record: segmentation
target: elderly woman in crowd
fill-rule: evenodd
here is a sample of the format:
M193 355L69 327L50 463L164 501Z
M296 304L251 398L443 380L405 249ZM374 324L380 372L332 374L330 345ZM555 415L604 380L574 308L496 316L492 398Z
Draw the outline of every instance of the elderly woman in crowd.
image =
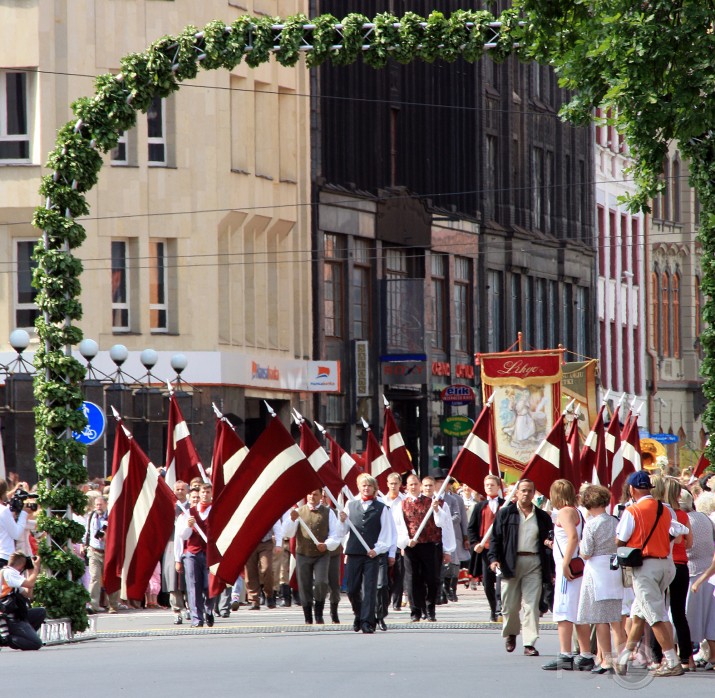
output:
M622 605L623 591L622 578L620 569L612 570L610 564L611 558L616 552L616 528L619 520L605 512L610 502L610 493L607 488L597 485L590 485L582 491L581 498L582 505L586 509L588 516L583 532L580 551L586 562L578 609L577 624L595 624L599 653L602 663L592 669L592 673L613 673L611 630L616 640L617 648L623 647L626 637L622 621Z
M714 556L709 567L691 585L691 595L702 596L706 599L703 605L709 605L705 622L704 632L709 651L710 661L703 664L703 668L713 670L713 661L715 658L715 600L713 596L715 593L715 556Z
M552 506L558 513L555 520L554 537L552 546L556 571L553 617L557 623L560 646L560 652L553 661L542 666L543 670L572 669L591 671L595 665L594 656L590 651L590 630L588 625L577 625L577 620L579 601L583 576L573 576L570 566L571 561L579 556L579 545L583 528L583 519L576 506L576 493L574 487L568 480L560 479L552 484L549 497ZM575 623L580 653L575 659L571 654L571 642Z
M669 586L670 606L671 615L677 638L678 650L681 663L685 670L694 669L695 665L692 656L692 646L690 630L686 613L686 604L687 596L690 585L687 550L692 547L693 540L690 521L687 513L680 509L679 501L682 490L682 486L676 478L668 476L664 477L652 477L653 487L653 496L664 503L680 524L688 527L687 535L677 537L672 546L672 555L676 570L675 577Z

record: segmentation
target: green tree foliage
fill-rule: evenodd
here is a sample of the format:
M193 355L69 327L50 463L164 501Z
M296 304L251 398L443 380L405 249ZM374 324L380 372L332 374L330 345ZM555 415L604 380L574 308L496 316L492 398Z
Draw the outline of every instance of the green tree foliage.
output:
M702 289L706 298L703 311L706 328L700 338L705 356L701 369L705 380L704 391L708 404L702 420L711 435L715 429L715 4L712 0L516 0L515 4L526 23L522 40L526 56L554 66L562 86L574 91L574 98L563 108L563 116L580 124L592 120L595 106L611 113L610 120L624 137L635 160L631 173L638 190L628 201L631 210L649 210L648 202L666 183L661 180L662 167L670 142L677 142L680 152L690 160L690 184L694 187L701 202L699 239L702 245ZM715 439L709 447L709 459L715 463Z

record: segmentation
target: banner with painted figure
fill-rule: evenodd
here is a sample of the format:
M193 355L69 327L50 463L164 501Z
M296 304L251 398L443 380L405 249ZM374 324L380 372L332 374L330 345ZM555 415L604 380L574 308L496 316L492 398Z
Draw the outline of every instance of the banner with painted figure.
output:
M567 362L562 365L561 394L561 410L565 409L569 403L573 399L580 408L578 423L582 443L585 441L598 413L599 407L596 396L596 371L598 362L595 358L587 361L577 362Z
M492 409L500 469L518 475L524 468L560 414L562 367L562 350L534 351L479 354L484 402L494 393L494 400Z

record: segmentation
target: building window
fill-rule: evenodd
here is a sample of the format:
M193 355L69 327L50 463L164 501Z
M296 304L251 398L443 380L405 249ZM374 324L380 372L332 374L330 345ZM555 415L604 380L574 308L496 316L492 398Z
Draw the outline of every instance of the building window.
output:
M157 96L155 96L147 113L148 135L148 161L150 165L162 165L167 165L166 129L166 106L164 100Z
M582 357L587 355L588 333L589 324L588 321L588 289L583 287L577 287L576 292L576 353Z
M532 148L532 155L531 171L532 175L532 225L535 230L542 230L543 200L543 150L540 148Z
M605 211L603 207L599 205L597 208L598 258L599 274L605 278L606 258L606 251L605 244L606 240L605 221Z
M526 277L524 287L524 301L522 306L523 314L523 328L524 334L523 338L529 347L534 342L533 326L534 310L533 306L534 290L534 279L531 277Z
M371 268L370 264L371 250L369 241L355 238L353 242L354 248L352 296L353 332L353 339L369 339L370 333L370 291L371 287L370 278Z
M549 280L548 283L548 299L547 304L548 328L547 347L552 348L557 346L557 308L559 307L558 298L558 281Z
M661 278L661 355L665 357L671 356L670 335L669 337L670 323L670 280L668 272L663 272Z
M130 296L128 265L127 241L112 241L111 246L112 272L112 324L113 332L128 332L130 328L129 294Z
M343 323L344 319L343 304L343 274L344 256L342 240L338 235L330 234L324 234L324 289L325 299L324 303L325 321L324 329L326 336L339 338L343 336Z
M118 140L117 145L111 152L111 165L128 165L128 152L127 148L128 138L128 131L123 131Z
M502 279L503 275L501 271L487 271L488 295L488 315L487 319L488 323L488 351L493 352L503 351L502 324Z
M0 71L0 161L28 161L30 156L30 142L28 126L28 111L27 74L23 72Z
M510 309L509 316L509 333L507 340L510 344L518 340L518 332L522 329L520 324L521 320L520 316L521 300L521 276L517 274L511 274L511 281Z
M635 218L631 218L631 271L633 274L633 285L639 285L640 281L640 277L638 261L639 235L639 219Z
M672 355L676 358L680 358L680 308L679 285L679 276L676 272L672 277L671 290L672 310L671 314L672 322Z
M167 277L167 242L162 240L153 240L149 242L150 256L150 329L152 333L166 333L168 329L168 300Z
M659 299L660 289L660 284L658 271L651 272L651 294L652 298L651 311L651 324L653 335L653 349L657 355L661 355L660 330L660 303Z
M663 174L664 184L661 197L662 199L662 215L664 220L671 220L671 203L670 190L671 186L670 175L670 163L666 158L663 168Z
M454 297L455 333L455 351L469 353L470 349L470 279L470 259L462 257L455 257Z
M554 157L552 152L546 150L545 157L544 184L544 189L542 198L544 210L544 221L542 230L546 233L552 233L552 202L554 194L553 184L554 182Z
M573 290L571 284L563 284L561 320L561 336L563 345L568 348L572 348L572 336Z
M695 332L695 346L701 359L703 356L703 348L700 338L703 327L702 318L703 297L702 295L701 284L699 276L695 276L694 281L694 310Z
M677 159L673 162L672 171L672 182L671 186L672 190L672 200L673 220L680 223L681 215L680 184L680 163Z
M545 331L547 318L546 279L535 279L535 297L534 328L535 332L534 339L534 345L536 349L545 349L546 333Z
M38 240L17 240L15 245L16 255L16 265L17 273L15 287L15 327L20 328L33 328L35 320L40 313L34 302L38 291L32 285L32 276L37 264L32 258L33 250Z
M431 259L432 291L432 300L433 304L432 311L434 327L433 340L433 348L444 351L448 350L447 338L448 316L446 304L446 290L447 286L446 273L447 259L446 255L438 254L432 254Z
M496 218L496 206L500 196L499 185L497 179L497 138L492 135L487 135L485 141L485 180L488 188L484 191L483 198L485 209L485 216L488 220Z

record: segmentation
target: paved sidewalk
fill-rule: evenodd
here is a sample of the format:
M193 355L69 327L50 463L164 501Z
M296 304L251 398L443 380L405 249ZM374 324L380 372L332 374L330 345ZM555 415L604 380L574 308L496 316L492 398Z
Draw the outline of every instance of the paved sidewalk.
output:
M249 611L245 605L225 619L216 616L214 628L191 628L187 620L180 626L173 625L174 613L163 610L130 610L111 615L103 614L96 616L97 635L101 638L143 636L205 635L216 634L260 634L271 633L352 631L352 615L347 597L344 593L339 608L340 625L331 625L326 607L326 625L304 625L302 607L294 605L289 608L266 609L263 605L260 611ZM436 607L437 624L428 622L410 623L409 609L396 612L391 610L386 622L388 629L423 632L432 629L475 629L501 631L501 623L490 623L489 618L489 608L481 586L476 590L466 590L460 585L457 602ZM548 615L541 624L544 629L555 628Z

